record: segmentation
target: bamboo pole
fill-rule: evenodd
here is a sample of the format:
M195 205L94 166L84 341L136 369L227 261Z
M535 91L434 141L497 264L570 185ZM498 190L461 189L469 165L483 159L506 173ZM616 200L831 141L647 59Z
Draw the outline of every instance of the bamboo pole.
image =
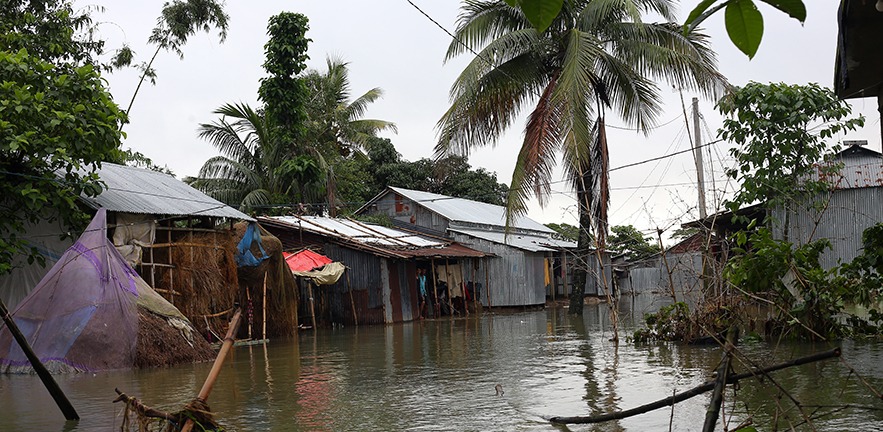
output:
M10 332L24 353L37 374L67 420L79 420L80 418L75 409L52 376L39 359L30 346L28 342L12 318L8 310L2 300L0 300L0 313Z
M465 316L469 316L466 285L465 283L466 277L464 266L464 261L466 260L461 260L459 264L460 264L461 281L461 292L463 295L463 303L465 314Z
M267 313L267 276L268 270L265 271L263 286L263 298L262 313L263 317L262 330L262 339L266 341Z
M434 304L434 315L437 319L440 315L440 305L438 300L437 285L437 279L436 268L434 259L432 257L431 262L432 277Z
M686 391L663 399L628 410L595 416L559 417L552 417L549 422L560 424L587 424L598 423L630 417L678 403L714 389L716 382L710 381ZM754 369L748 372L729 376L726 381L729 385L743 379L765 375L771 372L786 368L819 361L840 356L841 352L839 348L796 359L761 369Z
M347 267L346 272L346 281L350 299L351 301L351 305L353 316L355 326L358 326L358 320L354 298L350 281L349 273L349 269Z
M307 282L308 286L308 294L310 298L310 303L311 319L314 333L316 330L316 322L313 291L313 286L312 282Z
M491 293L489 285L489 276L488 259L486 256L484 260L485 267L484 265L485 271L485 285L487 296L488 308L490 309L492 308L491 297Z
M449 307L449 312L452 317L454 311L451 293L451 283L448 276L450 275L450 273L448 264L448 260L449 259L445 258L445 278L447 291L447 295Z
M214 363L197 397L199 401L206 402L220 373L221 368L228 353L234 344L235 336L241 321L241 309L237 309L231 321L221 347ZM188 419L182 428L180 432L189 432L194 428L194 423L192 419Z
M253 313L253 305L252 300L250 294L250 288L246 285L247 308L249 318L247 327L247 331L248 339L250 340L252 339Z
M475 258L470 259L471 273L471 281L473 289L473 301L474 309L477 313L479 309L478 295L481 292L475 288L477 288L475 278Z
M714 432L715 426L719 417L721 407L723 400L723 395L727 381L728 373L730 369L731 357L731 353L735 336L735 331L734 327L730 327L727 334L727 339L724 345L724 357L718 370L712 396L708 410L707 410L703 428L703 432Z

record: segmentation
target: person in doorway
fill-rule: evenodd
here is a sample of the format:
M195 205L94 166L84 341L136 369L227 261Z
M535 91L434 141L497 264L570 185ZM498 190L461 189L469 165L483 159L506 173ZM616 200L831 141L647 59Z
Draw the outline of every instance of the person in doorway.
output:
M418 288L419 308L418 313L419 315L419 319L423 319L424 317L427 301L427 289L426 282L427 278L425 269L417 269L417 276Z

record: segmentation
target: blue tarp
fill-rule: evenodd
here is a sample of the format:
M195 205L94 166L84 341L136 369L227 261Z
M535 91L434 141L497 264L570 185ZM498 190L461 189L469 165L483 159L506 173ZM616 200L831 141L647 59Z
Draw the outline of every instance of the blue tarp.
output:
M269 258L262 246L261 236L256 222L250 222L243 237L237 246L237 251L235 256L235 260L238 267L252 267L257 266L263 261ZM255 257L251 250L251 246L256 241L260 252L261 257Z

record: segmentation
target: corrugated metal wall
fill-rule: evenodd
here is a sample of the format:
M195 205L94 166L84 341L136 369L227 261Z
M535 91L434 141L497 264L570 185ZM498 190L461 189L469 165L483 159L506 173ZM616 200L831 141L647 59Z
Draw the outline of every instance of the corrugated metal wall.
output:
M481 283L483 287L480 298L482 305L496 307L540 305L545 303L544 258L544 253L533 253L492 242L457 233L453 233L454 240L474 249L491 253L497 256L481 259L475 274L476 282ZM473 275L467 274L465 279L470 281ZM488 286L485 285L485 277L487 273Z
M630 286L630 291L623 291L627 293L638 294L648 292L655 292L663 294L669 294L673 283L678 301L688 299L696 299L701 292L702 252L690 252L679 254L666 254L665 264L660 257L645 263L640 267L631 267L624 273L622 278L628 281L620 281L620 286ZM667 274L671 270L671 281Z
M820 263L825 270L835 267L839 261L850 262L859 254L862 247L861 237L864 230L883 221L883 187L867 187L858 189L839 189L834 191L826 208L822 213L812 208L793 210L790 217L789 241L795 244L805 244L810 241L826 238L832 242L832 249L825 251L820 258ZM783 238L784 211L780 208L773 211L773 230L775 238Z

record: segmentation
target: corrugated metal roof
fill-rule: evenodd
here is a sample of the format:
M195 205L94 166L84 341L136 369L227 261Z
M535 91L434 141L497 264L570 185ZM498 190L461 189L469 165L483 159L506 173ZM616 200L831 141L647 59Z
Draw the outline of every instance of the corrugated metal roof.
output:
M837 155L834 163L839 163L843 165L837 174L827 176L823 176L817 171L815 177L824 179L832 184L835 189L850 189L883 186L883 159L880 154L872 150L857 146L851 146Z
M106 186L106 190L96 197L82 197L83 201L93 208L105 208L110 211L129 213L177 216L201 216L220 217L252 221L251 217L210 197L181 181L169 175L155 171L103 162L98 174Z
M276 217L261 218L261 222L268 220L277 223L281 222L290 227L297 228L317 234L342 240L348 244L359 244L364 245L376 252L382 252L386 255L402 258L423 257L481 257L490 255L455 243L426 237L413 233L368 223L347 219L334 218L315 216L278 216Z
M576 248L577 244L574 242L547 237L516 234L510 234L507 236L502 232L495 232L478 230L456 229L449 230L499 244L503 244L520 249L532 252L550 252L565 249Z
M429 239L410 233L382 226L347 219L333 218L317 216L279 216L271 218L296 226L302 227L302 229L324 235L338 237L344 237L368 244L385 247L401 248L430 247L440 247L446 243Z
M464 222L464 223L505 227L506 221L506 212L505 207L486 203L427 192L412 190L396 187L388 187L393 191L440 215L453 222ZM524 216L516 218L511 227L516 228L549 233L554 233L553 230Z

